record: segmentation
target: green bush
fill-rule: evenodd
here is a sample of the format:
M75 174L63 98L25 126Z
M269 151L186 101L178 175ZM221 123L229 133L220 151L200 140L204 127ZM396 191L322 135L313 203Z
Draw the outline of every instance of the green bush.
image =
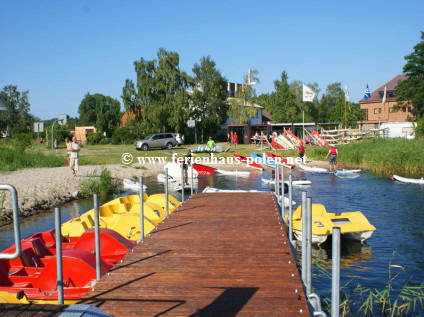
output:
M100 173L96 170L88 174L88 178L84 180L80 183L80 194L85 197L90 196L96 193L104 195L117 193L118 189L118 180L112 178L111 173L107 168L103 167L100 169Z
M101 132L94 132L96 133L89 134L87 137L87 144L93 145L98 144L102 144L99 142L101 142L104 137L103 137Z
M415 133L416 131L416 137L424 137L424 116L422 116L417 122L416 128Z
M142 138L146 134L142 132L142 128L141 125L133 121L129 121L126 125L116 128L113 134L112 139L112 143L115 144L133 144L136 140Z

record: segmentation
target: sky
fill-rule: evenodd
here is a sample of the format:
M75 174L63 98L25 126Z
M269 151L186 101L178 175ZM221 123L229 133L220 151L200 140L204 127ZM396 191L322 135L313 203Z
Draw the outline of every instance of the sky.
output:
M118 99L123 110L121 95L126 78L135 80L134 61L141 59L154 60L160 47L179 53L181 69L191 74L193 66L204 56L210 55L225 78L232 82L241 82L249 68L259 70L260 84L256 85L257 94L273 92L274 83L285 69L290 81L297 80L307 83L318 82L322 94L329 83L338 82L349 89L351 101L358 102L363 96L367 83L372 91L402 72L405 62L404 57L412 52L424 28L424 0L384 1L341 0L265 1L236 0L230 1L165 1L159 0L141 1L74 0L70 1L16 0L0 2L0 89L7 85L17 85L20 91L29 90L31 113L41 119L49 119L65 113L73 117L78 115L78 106L86 93L100 93Z

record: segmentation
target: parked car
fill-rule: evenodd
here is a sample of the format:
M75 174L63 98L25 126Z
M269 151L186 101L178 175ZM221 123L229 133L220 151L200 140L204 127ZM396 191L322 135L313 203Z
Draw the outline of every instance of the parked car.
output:
M141 140L137 140L134 144L135 149L138 150L148 151L151 148L161 148L172 149L173 147L178 145L178 143L176 139L176 134L172 133L158 133L156 134L151 134L147 136L143 139Z

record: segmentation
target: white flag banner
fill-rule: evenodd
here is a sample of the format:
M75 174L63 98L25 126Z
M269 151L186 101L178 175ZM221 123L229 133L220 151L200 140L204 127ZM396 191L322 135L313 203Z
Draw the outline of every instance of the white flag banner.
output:
M344 92L345 96L345 100L347 103L350 99L350 97L348 89L346 85L345 86Z
M382 99L382 103L383 109L386 101L386 87L385 85Z
M308 101L313 102L314 96L315 98L315 93L312 89L307 86L303 84L303 102Z

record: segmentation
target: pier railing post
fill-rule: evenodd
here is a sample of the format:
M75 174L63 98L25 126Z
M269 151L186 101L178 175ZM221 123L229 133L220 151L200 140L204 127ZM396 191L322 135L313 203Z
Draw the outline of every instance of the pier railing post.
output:
M332 297L331 304L331 317L339 317L340 313L340 242L341 236L340 227L333 227L332 240L332 284L331 299Z
M275 166L275 177L274 181L275 185L275 195L277 199L277 202L280 203L279 196L279 166L277 163Z
M94 197L94 210L95 232L95 247L96 269L96 281L97 283L100 279L102 274L101 269L101 261L100 240L100 229L99 208L99 198L97 193L95 193L93 199Z
M19 257L22 251L21 242L21 237L19 219L18 196L17 191L15 187L9 184L0 184L0 190L6 190L10 191L12 200L13 214L13 225L14 231L15 249L15 253L0 253L0 259L15 259Z
M306 285L307 295L311 294L312 292L312 198L308 196L307 201L306 212L307 216L306 229L306 255Z
M194 175L192 158L190 158L191 166L191 197L194 193Z
M185 184L184 173L184 166L182 163L181 168L181 198L183 203L184 201L184 188Z
M293 236L293 227L292 223L293 217L293 208L292 201L293 203L292 180L292 176L290 173L289 178L289 219L288 223L289 229L289 240L293 247L294 243Z
M63 305L64 303L63 282L63 278L62 255L62 245L61 222L61 214L60 207L55 207L55 224L56 246L56 257L57 277L56 282L57 286L58 298L58 304Z
M166 209L166 217L170 216L169 215L169 205L168 188L168 168L165 168L165 198L166 206L165 211Z
M139 201L140 199L140 235L139 242L143 240L144 238L144 200L143 202L144 191L143 176L140 176L139 181L140 186L139 190L140 196Z
M284 222L286 218L286 214L285 197L285 184L284 179L285 181L284 168L282 164L280 167L280 172L282 177L281 184L282 192L281 196L282 204L281 202L282 208L283 218Z
M301 218L302 220L302 239L301 244L302 248L302 259L301 272L302 280L305 284L306 282L306 252L307 254L306 245L306 235L307 227L306 229L307 219L306 220L307 215L306 210L307 192L303 190L302 195Z

